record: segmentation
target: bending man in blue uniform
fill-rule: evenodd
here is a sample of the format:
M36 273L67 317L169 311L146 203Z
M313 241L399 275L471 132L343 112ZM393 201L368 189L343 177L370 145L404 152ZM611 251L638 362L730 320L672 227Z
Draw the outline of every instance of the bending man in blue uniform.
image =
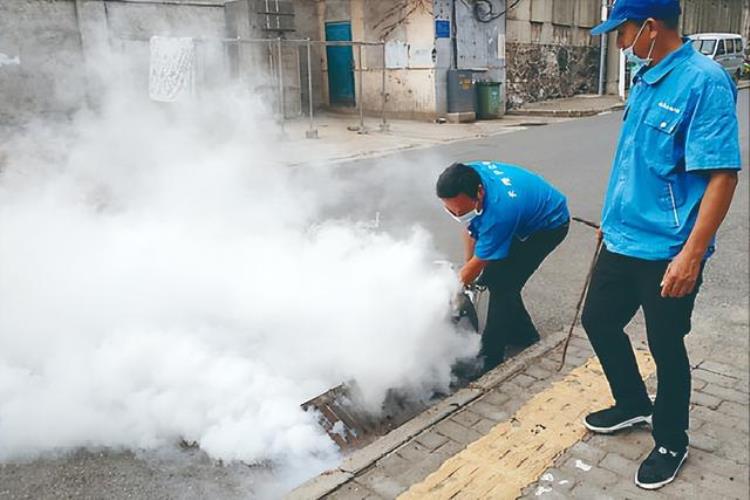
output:
M526 282L550 252L563 241L568 231L569 215L565 197L541 177L517 166L494 162L454 163L439 176L436 187L437 195L442 201L447 212L466 227L464 234L466 262L458 274L465 286L472 283L482 274L481 281L490 289L490 300L487 320L482 336L482 346L480 354L484 359L484 369L489 370L503 361L506 344L528 346L539 340L539 335L523 303L521 291Z
M617 29L617 45L631 58L643 58L644 66L636 75L626 107L602 215L604 245L594 271L582 318L583 325L602 365L616 403L614 407L588 414L583 423L593 432L608 433L642 422L652 422L655 447L636 472L635 483L644 489L657 489L673 480L687 456L691 372L683 337L690 331L692 308L701 283L704 264L714 251L714 236L729 208L741 165L736 112L736 90L729 75L716 63L695 51L689 41L680 37L677 30L680 8L678 0L617 0L608 21L594 28L593 35ZM658 388L654 405L650 401L636 363L632 348L624 329L639 307L643 309L649 347L656 365Z

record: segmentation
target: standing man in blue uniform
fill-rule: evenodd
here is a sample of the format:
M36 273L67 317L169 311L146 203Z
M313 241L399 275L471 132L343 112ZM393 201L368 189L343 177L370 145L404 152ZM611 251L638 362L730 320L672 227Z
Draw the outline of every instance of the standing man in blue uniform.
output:
M506 344L527 346L539 340L539 335L523 303L521 291L526 282L550 252L563 241L568 231L569 215L565 197L541 177L519 167L501 163L485 161L453 164L440 175L436 187L437 195L450 215L467 226L464 235L466 262L458 274L464 285L472 283L482 274L481 281L490 289L490 300L487 320L482 336L482 346L480 354L484 359L484 369L489 370L503 361Z
M636 472L635 483L644 489L657 489L673 480L687 456L691 374L684 338L691 328L691 316L706 260L714 253L715 235L729 208L737 181L740 160L735 85L721 66L695 51L689 41L681 38L677 29L680 9L678 0L617 0L608 20L592 30L593 35L617 30L617 44L629 58L643 59L644 67L637 73L626 107L603 210L601 234L604 245L594 271L581 322L602 365L615 400L616 406L589 414L583 422L593 432L608 433L642 422L651 422L655 447ZM650 401L636 363L633 350L624 329L640 306L644 312L649 347L656 365L658 388L654 405Z

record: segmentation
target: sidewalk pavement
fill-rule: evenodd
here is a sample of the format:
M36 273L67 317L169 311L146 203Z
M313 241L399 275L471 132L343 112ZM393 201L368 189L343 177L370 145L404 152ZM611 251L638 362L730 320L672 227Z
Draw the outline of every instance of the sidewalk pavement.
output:
M277 160L281 163L289 165L323 162L329 163L383 155L407 149L424 148L436 145L476 139L523 130L531 127L563 122L579 117L588 116L620 109L622 104L618 96L582 96L572 98L541 102L531 107L514 111L501 119L480 121L469 123L442 123L387 119L387 129L381 129L381 117L365 116L365 133L361 133L359 126L360 119L357 114L326 112L315 114L313 124L305 117L285 121L281 134L285 141L285 149L279 152ZM315 134L318 138L306 138Z
M331 163L383 155L409 149L427 148L435 145L476 139L524 130L529 127L562 122L571 118L543 118L516 116L500 119L457 124L413 121L409 120L387 120L387 129L382 130L380 117L365 117L365 134L359 131L359 115L326 112L315 115L314 128L317 132L317 138L306 138L307 133L311 128L309 121L306 117L285 121L281 135L285 146L283 151L279 151L277 162L289 165L316 163Z
M517 109L509 111L509 115L516 115L552 117L579 117L592 116L603 112L619 110L624 108L624 103L619 96L611 95L578 95L572 97L548 100L539 102L529 103Z
M376 442L346 458L340 467L309 481L290 494L288 498L365 499L395 498L466 499L558 498L607 499L640 498L748 498L748 414L747 309L737 307L729 311L731 328L723 334L745 340L739 344L704 343L712 323L698 320L688 341L694 368L689 457L676 481L662 489L651 493L636 487L633 480L638 465L653 447L648 427L632 429L610 436L591 435L579 422L588 411L611 404L607 384L582 330L575 330L563 371L557 372L564 333L552 335ZM655 391L654 366L647 352L642 319L636 321L631 336L649 391Z
M276 125L278 137L285 147L276 149L275 162L280 165L328 164L395 153L403 150L425 148L441 144L472 140L524 130L531 127L564 122L580 116L578 101L587 101L587 113L594 114L611 110L613 101L619 98L580 98L562 99L555 109L559 111L556 117L547 115L531 116L518 111L499 119L478 121L471 123L442 123L407 120L386 119L387 128L381 128L382 118L378 116L364 116L365 132L360 130L360 116L353 112L340 113L328 111L315 112L313 124L307 117L294 118ZM14 127L0 124L0 143L15 131ZM0 147L0 169L3 163L3 151Z

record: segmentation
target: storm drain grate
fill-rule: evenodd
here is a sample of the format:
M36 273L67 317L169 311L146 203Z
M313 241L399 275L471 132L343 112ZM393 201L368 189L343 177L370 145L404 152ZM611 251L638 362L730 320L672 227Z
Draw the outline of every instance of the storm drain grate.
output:
M355 384L341 384L302 404L302 409L306 411L312 409L318 412L319 424L343 452L352 451L363 447L396 428L423 411L429 406L428 402L419 401L400 395L394 391L389 391L381 412L377 414L366 411L357 401Z

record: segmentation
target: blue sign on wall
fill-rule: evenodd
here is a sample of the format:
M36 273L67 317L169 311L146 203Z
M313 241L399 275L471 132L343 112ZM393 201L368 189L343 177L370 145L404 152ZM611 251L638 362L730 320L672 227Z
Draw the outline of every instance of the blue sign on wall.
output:
M436 38L450 38L451 33L451 26L449 20L443 20L435 19L435 30Z

